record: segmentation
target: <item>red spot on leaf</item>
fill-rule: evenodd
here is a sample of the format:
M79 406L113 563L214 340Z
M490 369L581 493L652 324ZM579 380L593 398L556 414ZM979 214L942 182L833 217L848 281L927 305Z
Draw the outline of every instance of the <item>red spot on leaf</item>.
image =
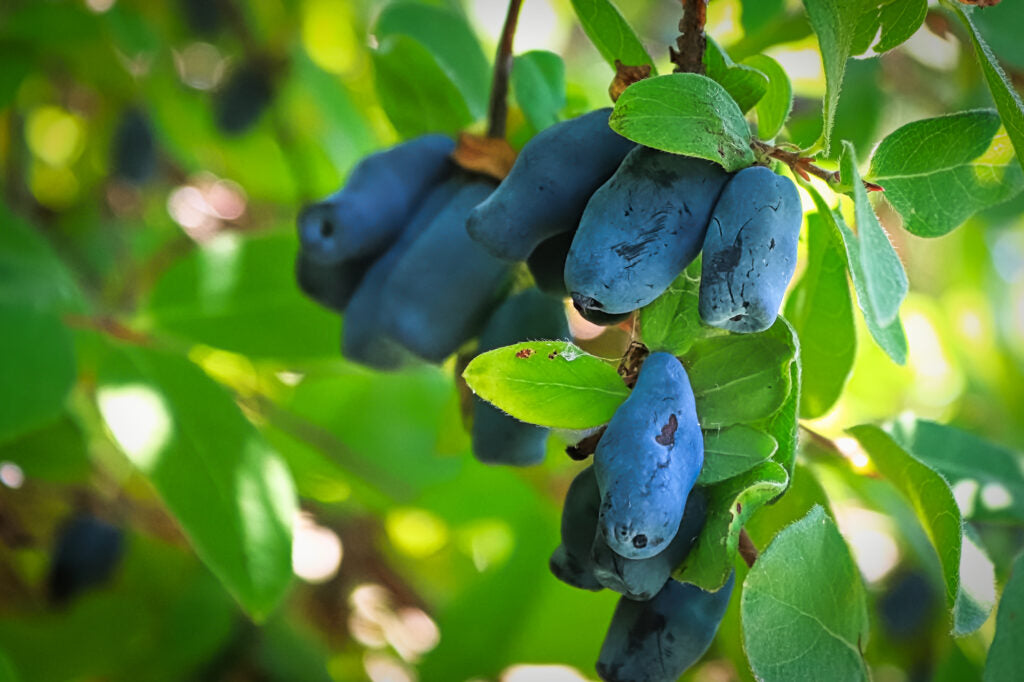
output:
M528 358L533 355L535 351L530 348L523 348L516 353L515 357L519 359L523 359Z

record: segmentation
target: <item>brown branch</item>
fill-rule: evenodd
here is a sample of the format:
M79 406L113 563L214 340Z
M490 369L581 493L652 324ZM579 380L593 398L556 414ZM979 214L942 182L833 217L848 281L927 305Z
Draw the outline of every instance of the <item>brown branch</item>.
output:
M522 0L510 0L495 58L493 76L490 97L488 119L488 137L504 139L506 134L507 112L508 112L507 95L510 74L513 61L512 52L513 42Z
M677 48L669 48L671 61L675 64L674 73L694 73L703 75L705 71L703 60L706 48L706 36L704 28L706 20L707 0L682 0L683 14L678 27L681 34L676 41Z
M793 172L805 180L809 180L809 175L813 175L823 180L831 186L839 185L841 179L839 171L830 171L813 164L814 157L804 157L798 152L789 151L758 140L752 140L751 146L757 156L764 158L771 158L781 161L790 167ZM863 180L866 191L884 191L883 186Z
M739 553L749 568L753 567L759 555L759 552L745 528L740 531L738 547Z

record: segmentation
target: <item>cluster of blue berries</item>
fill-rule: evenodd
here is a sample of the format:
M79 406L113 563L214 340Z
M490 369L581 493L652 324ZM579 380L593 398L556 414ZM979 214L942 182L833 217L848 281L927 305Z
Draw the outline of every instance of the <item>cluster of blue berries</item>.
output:
M312 298L345 314L341 352L348 358L381 369L397 369L412 357L438 363L477 336L477 353L527 340L569 338L562 302L568 296L583 317L597 324L614 324L659 296L702 253L698 311L705 324L740 333L761 332L773 324L795 267L802 208L794 183L758 165L730 174L714 163L639 146L616 134L608 125L609 108L554 125L530 140L501 184L454 166L452 141L440 135L427 135L364 159L338 193L305 209L298 220L302 246L297 263L299 283ZM703 490L694 486L704 462L703 440L691 384L681 361L667 352L654 352L642 364L632 391L600 435L592 463L570 485L562 515L562 542L549 560L552 573L568 584L588 590L611 589L623 594L600 653L598 672L605 681L674 680L706 652L724 615L735 577L714 594L672 579L704 527L707 504ZM522 423L476 398L472 436L475 455L486 462L529 466L544 459L547 429ZM525 260L536 286L508 296L514 264Z

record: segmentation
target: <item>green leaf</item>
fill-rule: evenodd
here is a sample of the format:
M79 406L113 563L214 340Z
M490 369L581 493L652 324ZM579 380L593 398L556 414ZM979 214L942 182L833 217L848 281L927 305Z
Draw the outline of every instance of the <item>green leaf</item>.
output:
M796 354L795 341L788 325L781 317L769 330L753 334L736 334L697 340L681 359L688 373L695 395L698 415L704 428L713 429L733 424L750 422L769 417L782 406L790 392L790 366Z
M744 34L751 34L764 26L781 14L785 4L785 0L741 0L741 23Z
M76 363L72 335L56 314L0 300L0 384L0 442L31 431L49 422L55 421L64 411L66 399L76 379Z
M652 67L652 75L657 73L654 63L635 33L613 4L608 0L572 0L572 6L585 33L608 64L614 69L616 59L628 66L636 66L647 64Z
M777 449L778 445L773 437L761 430L745 425L736 425L722 430L704 432L704 464L697 481L697 485L710 485L743 473L771 457Z
M26 434L0 447L0 461L12 462L20 467L27 479L38 479L65 483L82 481L90 472L90 462L85 437L79 425L67 415L41 429Z
M80 311L84 308L82 296L71 274L44 238L30 225L14 214L0 200L0 302L44 308L54 308Z
M738 556L739 535L743 525L757 509L779 495L785 490L789 477L780 465L771 461L766 461L742 474L708 487L708 509L706 523L696 544L684 563L673 574L678 580L695 584L705 590L713 591L719 589L726 581Z
M785 315L796 331L800 340L801 358L804 371L800 388L802 396L800 416L809 419L819 417L827 413L838 400L852 371L856 353L856 333L852 298L846 276L846 261L839 235L825 224L825 219L819 214L810 214L808 218L808 251L807 266L801 279L792 289L786 302Z
M474 118L462 94L428 48L418 41L403 35L393 35L384 39L377 50L373 51L376 87L381 105L397 131L406 138L433 132L456 133L470 124Z
M111 349L98 370L96 400L104 422L125 455L148 478L193 545L198 555L253 618L264 618L283 597L291 579L291 524L297 509L293 483L285 464L264 442L227 393L192 363L177 357L142 348Z
M793 104L793 95L792 86L787 74L778 62L770 57L758 54L743 60L743 64L753 67L766 76L768 80L767 88L763 97L757 102L756 109L758 128L758 137L764 140L771 140L780 132L788 117Z
M749 127L735 101L723 87L708 77L690 73L677 73L642 80L627 87L616 103L609 122L614 131L635 142L663 151L702 158L718 163L731 173L754 163Z
M991 50L979 33L971 18L972 14L959 2L947 2L963 23L969 34L981 69L984 75L1003 124L1015 149L1018 161L1024 167L1024 103L1008 79Z
M821 196L811 185L804 183L804 187L812 197L820 214L828 225L838 234L844 245L847 266L851 274L857 295L858 303L870 333L876 342L889 356L895 362L901 365L905 364L907 355L907 342L899 317L887 325L880 323L874 309L871 305L868 290L876 284L868 275L868 271L878 264L869 263L865 264L862 259L860 240L847 225L839 213L830 209Z
M823 138L825 154L829 152L831 144L831 133L841 90L847 61L852 54L854 35L861 12L861 3L841 0L802 0L810 22L817 37L822 58L826 82L826 89L823 106L824 116Z
M1024 522L1024 474L1021 467L1021 457L1015 453L960 429L925 420L900 418L888 429L895 439L924 463L939 472L953 488L964 492L957 495L962 513L972 520L986 522Z
M662 295L639 311L640 329L641 338L650 351L663 351L678 355L686 353L697 339L709 336L721 336L728 332L705 325L700 318L698 306L700 265L700 256L679 275Z
M856 165L856 154L852 146L844 141L844 156L841 162L841 173L852 185L857 231L857 246L867 285L865 290L868 305L872 308L874 319L882 326L890 324L897 318L900 306L908 290L908 281L901 262L887 235L882 228L867 195Z
M736 65L725 51L712 38L708 37L704 60L707 76L722 85L735 101L744 114L763 98L768 88L768 76L749 64Z
M473 118L479 118L485 115L487 109L491 76L489 62L475 34L464 17L449 9L412 2L398 2L385 6L377 20L374 32L378 40L382 42L389 36L404 35L416 40L430 52L440 67L462 95Z
M566 107L566 88L564 63L559 55L547 51L537 50L524 53L515 57L511 77L512 86L518 103L530 125L538 132L559 121L559 113Z
M758 558L745 580L741 601L744 647L756 678L768 682L787 680L870 680L870 674L862 653L867 645L869 626L864 587L857 567L836 525L820 506L815 506L805 517L784 529Z
M875 52L882 53L891 50L906 41L921 27L927 14L927 0L896 0L882 6L879 16L881 27L881 36L873 48Z
M992 50L1000 59L1015 69L1024 68L1024 43L1020 39L1020 26L1024 24L1024 4L1017 2L1001 2L996 5L987 7L982 11L973 13L971 18Z
M872 157L869 178L885 188L885 197L902 217L904 228L916 235L924 237L942 236L960 225L977 212L1011 198L1024 189L1024 176L1005 131L1001 131L999 115L993 110L975 110L912 122L894 131L881 142Z
M875 467L909 502L938 555L944 578L946 602L952 613L953 635L960 636L973 632L985 622L994 600L994 575L992 564L972 539L966 535L960 511L949 486L942 477L908 452L880 427L861 424L848 430L867 452Z
M340 327L337 316L319 307L304 297L295 280L294 262L297 245L293 234L278 234L241 240L236 234L219 237L174 263L159 279L144 307L141 325L158 333L255 357L300 358L337 356Z
M997 611L995 634L987 655L984 673L984 682L997 682L1014 679L1020 672L1020 657L1024 647L1024 552L1014 562L1011 575L1004 588Z
M625 386L614 367L603 360L584 352L571 343L556 341L531 341L504 347L479 355L470 362L463 374L468 385L477 395L522 421L554 428L587 429L606 423L629 394L629 389Z
M796 357L790 367L790 392L782 406L770 419L767 424L766 430L776 440L778 447L773 456L773 460L782 465L792 479L794 471L798 443L799 421L798 417L801 403L802 350L798 348Z
M832 139L850 141L856 148L865 149L871 148L878 140L877 130L882 113L888 105L883 87L881 61L880 57L869 59L851 59L847 64L842 93L835 112ZM841 145L833 145L830 153L822 157L839 161L843 149ZM848 193L850 187L844 186L840 191Z

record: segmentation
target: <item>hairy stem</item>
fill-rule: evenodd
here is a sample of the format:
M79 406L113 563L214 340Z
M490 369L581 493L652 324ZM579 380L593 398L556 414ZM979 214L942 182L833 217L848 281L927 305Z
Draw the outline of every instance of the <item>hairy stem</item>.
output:
M494 69L490 97L488 117L488 129L487 136L493 138L504 139L506 134L506 123L508 107L507 100L507 94L513 59L512 54L513 42L522 0L510 0L501 36L498 45L494 62Z
M755 139L751 145L757 155L769 157L781 161L790 167L794 173L807 180L810 174L823 180L831 186L840 183L840 173L836 171L829 171L812 163L813 158L801 156L799 152L789 151ZM863 180L864 187L869 191L884 191L883 186Z
M708 0L682 0L683 10L683 15L679 23L679 30L681 34L676 41L676 49L670 48L670 56L675 65L674 72L705 74L703 58L706 48L706 39L705 28L707 4Z

